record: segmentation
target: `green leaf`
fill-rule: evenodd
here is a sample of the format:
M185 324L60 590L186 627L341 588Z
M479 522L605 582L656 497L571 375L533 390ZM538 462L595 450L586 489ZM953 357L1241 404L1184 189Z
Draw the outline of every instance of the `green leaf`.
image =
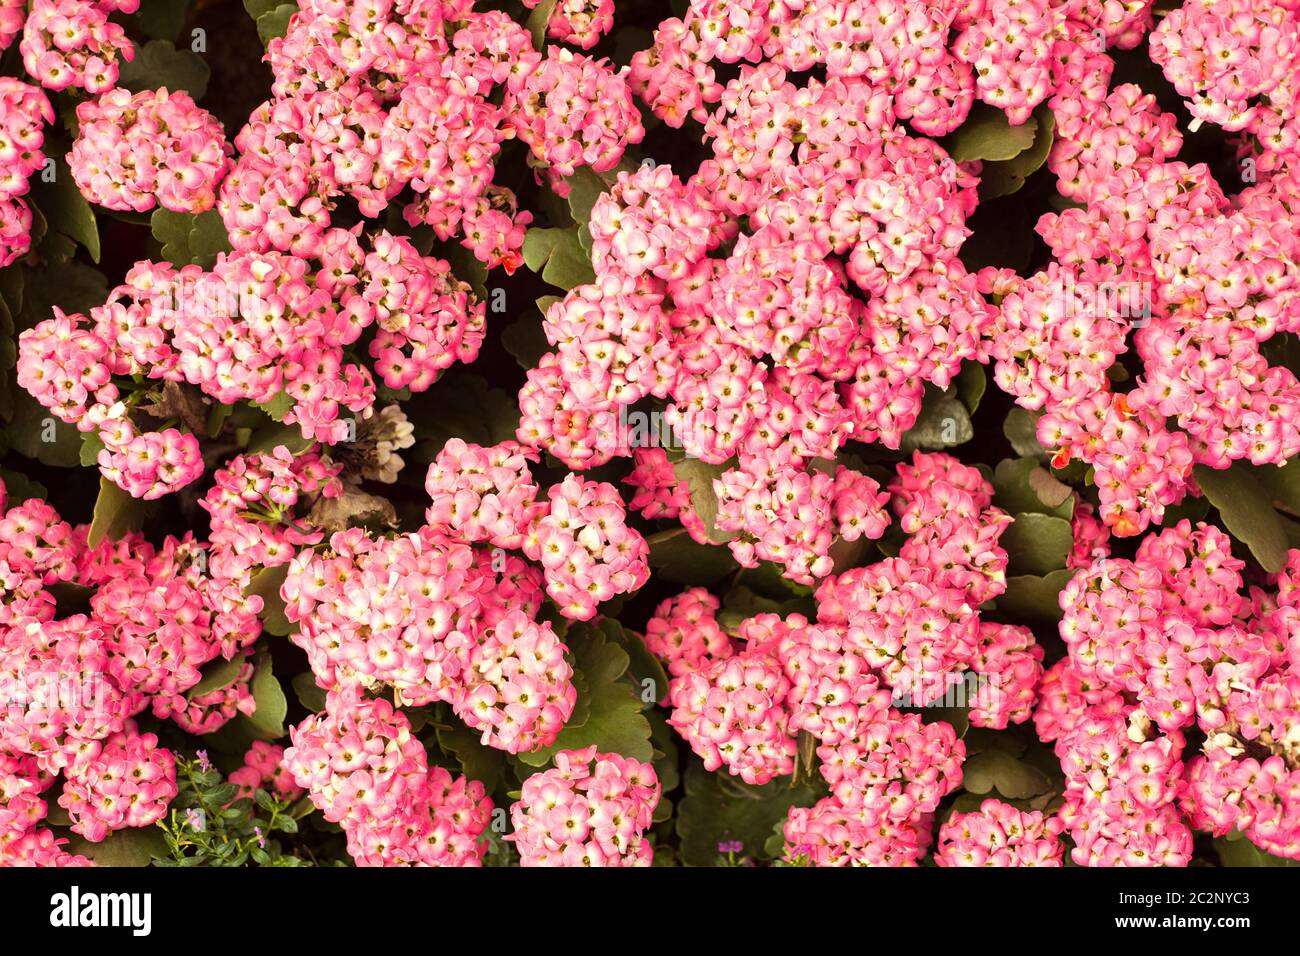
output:
M953 447L968 441L975 436L968 408L956 395L956 387L941 393L927 386L927 393L916 422L901 438L900 450L907 454L918 449L927 450L938 450Z
M262 16L275 10L282 2L282 0L243 0L244 8L251 18L255 21Z
M646 712L652 728L652 743L656 751L654 765L658 779L665 794L674 791L680 784L679 764L680 738L668 723L664 711L657 709L652 709Z
M957 162L980 161L1003 161L1012 159L1033 145L1038 123L1033 115L1022 125L1012 127L1004 111L978 102L972 109L965 123L943 141L952 159Z
M1006 591L996 599L998 614L1027 623L1056 623L1064 616L1059 604L1059 594L1075 574L1075 570L1063 569L1044 575L1023 575L1007 576Z
M482 783L489 794L495 790L507 766L505 752L481 743L479 733L470 729L457 719L448 724L439 724L435 729L437 742L444 752L456 759L465 775Z
M1058 480L1034 458L1019 458L1000 461L995 471L993 481L995 489L994 504L1010 513L1033 512L1069 519L1073 516L1074 500L1072 489Z
M598 173L589 166L582 166L577 169L573 175L564 180L571 190L567 198L574 221L584 228L590 220L592 210L599 197L610 189L617 169L605 175ZM606 175L612 177L608 181Z
M1051 781L1047 774L1035 767L1018 759L1005 750L992 748L969 756L963 764L963 786L966 791L977 794L986 794L993 790L1010 799L1024 799L1045 793L1051 788Z
M749 786L724 772L710 773L693 760L685 775L685 796L678 805L676 829L680 838L683 861L690 866L715 866L718 860L720 843L736 841L743 843L745 855L758 859L768 853L767 843L774 829L787 815L791 806L809 807L822 795L812 781L805 781L792 788L790 779L774 780L762 786Z
M91 259L96 263L100 262L101 248L98 227L94 211L79 189L65 161L60 158L56 160L56 171L52 182L46 182L40 174L32 177L31 199L40 209L50 229L55 230L85 247Z
M175 40L185 22L189 4L186 0L142 0L140 8L132 17L143 33L152 38L162 40Z
M734 532L721 531L716 526L718 503L713 483L726 470L725 466L709 464L695 458L684 458L672 464L677 480L686 484L690 497L692 507L703 522L710 541L721 544L737 537Z
M249 686L256 704L256 710L252 716L241 715L241 721L253 734L262 739L273 740L285 736L284 720L287 715L287 701L279 682L272 672L271 657L267 654L260 654L257 659L256 668Z
M80 464L87 467L96 467L99 453L106 447L97 430L81 433L81 445L79 453Z
M106 477L101 476L98 496L94 507L93 518L88 534L88 545L93 548L106 538L110 540L117 540L129 531L138 529L142 526L144 517L144 502L132 496Z
M1014 515L1014 521L1003 534L1000 543L1007 551L1009 558L1009 568L1031 574L1044 574L1063 568L1074 543L1070 522L1062 518L1039 513L1023 512Z
M39 482L30 479L18 472L5 468L0 468L0 478L4 483L8 507L33 499L47 500L49 491Z
M694 541L683 527L650 535L647 539L650 546L649 562L663 580L672 583L694 585L709 585L736 571L738 566L727 547L702 545Z
M257 408L263 411L277 423L283 423L286 416L296 403L294 398L287 392L281 390L271 401L264 403L251 403Z
M294 626L285 616L285 603L280 591L288 572L288 564L268 568L264 568L255 574L244 592L246 596L259 595L263 600L264 606L259 615L264 629L269 633L276 636L286 636L294 631Z
M578 286L593 282L596 277L589 258L579 241L578 226L564 228L533 228L526 233L522 251L525 262L529 269L540 274L545 281L566 291Z
M1241 461L1226 470L1214 470L1202 465L1195 466L1194 475L1205 496L1218 510L1228 532L1247 546L1261 566L1270 573L1277 573L1285 563L1288 543L1280 518L1271 503L1272 499L1265 487L1252 473L1252 469Z
M13 313L18 330L22 331L53 317L54 306L69 314L86 315L92 308L103 305L108 296L107 280L103 272L81 262L71 261L63 263L50 264L40 268L22 270L26 277L21 287L21 308Z
M587 694L588 718L578 727L571 720L551 746L518 755L520 762L533 767L544 766L559 750L580 749L594 745L603 753L617 753L642 761L650 761L655 751L650 743L651 727L642 710L641 702L631 683L620 679L628 670L630 659L626 651L607 640L605 631L587 624L578 624L569 630L566 640L574 660L574 670L582 672L586 686L579 689L579 695Z
M1221 865L1227 867L1300 867L1300 861L1292 860L1272 855L1260 849L1247 838L1238 831L1225 837L1216 838L1213 842L1218 854Z
M211 694L224 689L235 682L244 666L245 659L241 654L230 661L220 657L203 667L201 680L187 692L186 697L191 700Z
M757 567L744 569L739 576L738 583L747 586L760 595L783 602L792 598L812 598L815 588L792 581L784 575L782 567L770 561L760 561Z
M451 437L459 437L466 441L486 446L515 437L519 420L519 408L515 397L498 388L490 387L484 378L460 368L451 370L429 390L415 395L403 407L413 426L418 445L413 451L414 460L428 463Z
M219 213L214 209L200 214L178 213L158 207L152 214L150 220L152 235L163 245L162 254L167 260L177 267L194 264L208 270L214 265L219 254L231 251L227 232Z
M502 331L501 342L506 351L514 357L523 369L528 370L535 368L540 364L541 359L551 348L544 331L542 321L538 316L529 311L508 326ZM555 296L543 296L537 300L538 307L544 315L550 304L560 299Z
M94 844L78 834L70 834L66 849L71 853L84 856L94 861L98 867L148 867L153 860L167 857L169 853L165 835L159 827L155 825L146 827L133 827L110 832L104 840Z
M1055 117L1044 102L1035 111L1036 130L1032 145L1008 160L985 163L981 171L978 192L982 200L1008 195L1019 190L1028 178L1045 163L1054 142Z
M987 378L984 366L976 362L965 362L955 380L958 397L971 415L976 413L987 387Z
M652 695L651 705L667 695L669 678L658 658L647 648L641 635L623 627L620 622L611 618L604 618L599 621L598 626L604 633L608 641L621 647L629 656L628 673L636 684L638 692L644 693L647 680L652 684L649 688Z
M298 455L305 451L314 444L314 440L306 438L296 424L285 424L272 422L252 433L245 451L249 454L261 454L269 452L280 446L286 447L291 454Z
M1252 470L1252 474L1266 489L1277 507L1294 515L1300 515L1300 457L1295 457L1281 466L1262 466Z
M80 464L81 437L75 427L58 420L23 389L15 389L12 418L3 431L10 448L29 458L35 459L46 465L61 467L74 467Z
M206 90L210 75L210 69L202 57L186 49L178 50L170 40L150 40L142 47L137 47L133 61L121 63L119 85L134 92L165 88L169 91L184 90L196 101L201 99Z
M1066 484L1058 479L1047 469L1039 467L1031 471L1028 476L1028 484L1039 500L1049 509L1066 510L1068 514L1062 514L1061 517L1070 518L1073 513L1075 499L1073 490Z
M1008 414L1003 426L1003 432L1017 454L1027 457L1043 457L1049 453L1038 441L1036 431L1041 412L1031 412L1016 405Z
M281 3L272 10L257 18L257 30L264 47L269 45L271 40L284 36L288 31L290 21L294 14L298 12L297 4L290 3Z
M453 275L458 279L470 285L474 294L480 301L489 298L486 284L488 273L487 267L472 252L459 242L436 242L431 249L431 254L446 261L451 266Z
M322 713L326 706L326 692L316 684L314 675L308 670L295 676L291 683L296 696L303 707L312 713Z
M550 17L559 0L541 0L532 11L526 21L525 25L529 32L532 40L533 48L538 51L543 51L545 44L546 28Z
M719 624L725 629L733 632L746 620L762 613L776 613L783 617L799 612L812 620L816 615L816 604L810 597L789 596L779 599L757 593L745 584L740 584L728 591L723 599L723 607L717 617Z
M1185 518L1193 524L1204 520L1210 509L1210 503L1206 498L1187 496L1177 504L1166 507L1161 523L1164 528L1172 527Z

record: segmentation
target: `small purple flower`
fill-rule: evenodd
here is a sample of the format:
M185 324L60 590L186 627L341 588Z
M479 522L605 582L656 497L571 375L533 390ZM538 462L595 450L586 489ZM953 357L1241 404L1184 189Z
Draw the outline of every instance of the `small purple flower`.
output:
M196 832L202 832L206 829L205 817L202 811L195 808L188 808L185 812L186 820L190 828Z
M265 850L266 842L263 832L260 827L254 827L254 831L257 838L259 847Z
M723 841L718 844L718 849L720 853L725 854L744 853L744 843L740 841Z
M196 755L201 771L206 773L212 770L213 766L206 750L198 750Z

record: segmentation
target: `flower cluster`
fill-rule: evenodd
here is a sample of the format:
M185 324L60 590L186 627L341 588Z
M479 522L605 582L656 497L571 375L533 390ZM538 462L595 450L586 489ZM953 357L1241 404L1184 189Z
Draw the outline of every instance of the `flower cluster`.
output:
M650 866L654 853L644 833L650 826L662 790L652 766L614 754L600 754L595 746L577 751L559 751L555 756L555 768L532 775L524 783L518 800L510 807L513 830L509 838L518 850L522 866Z
M547 509L531 525L522 544L525 556L541 564L546 577L546 592L564 615L576 620L592 619L599 604L620 594L637 590L649 579L648 545L640 533L627 525L623 502L614 486L571 475L548 490Z
M384 699L369 700L352 691L340 690L329 693L325 713L312 716L291 731L293 745L285 751L283 763L328 821L338 823L347 835L349 854L361 866L413 865L480 866L485 847L482 836L490 820L492 804L479 783L454 777L442 768L429 766L424 746L412 734L409 720Z
M105 739L95 760L74 764L68 768L63 793L58 802L74 820L72 829L94 842L102 840L110 830L150 825L162 817L169 803L178 794L174 760L170 752L158 746L155 734L139 734L132 722L127 722L123 730Z
M214 206L217 186L229 167L230 148L220 123L183 91L149 90L133 95L121 88L108 91L97 99L84 102L77 108L78 134L68 157L74 180L88 200L110 209L146 212L157 206L177 213L201 213Z
M121 25L108 19L113 12L132 13L139 9L140 0L31 0L19 45L25 70L45 88L58 92L73 86L93 95L105 92L115 87L118 81L120 60L132 61L134 48Z
M455 437L447 442L428 471L425 488L433 501L425 516L429 524L474 543L487 543L503 549L517 549L522 546L526 532L543 507L536 502L538 487L529 473L528 460L537 458L511 441L486 449Z
M573 670L564 658L566 649L547 622L537 623L521 610L510 611L497 621L472 651L465 679L466 691L452 706L470 728L483 731L483 743L513 753L532 750L552 744L573 713L577 692L572 682Z
M26 202L20 199L29 189L29 178L47 162L42 150L45 124L54 122L54 110L45 94L38 88L9 77L0 77L0 162L4 171L0 175L0 267L7 266L28 251L31 245L32 213Z
M305 796L304 791L293 782L292 775L283 765L284 747L259 740L253 742L244 759L243 765L227 777L228 781L240 788L239 798L252 797L257 789L266 789L285 802L293 802Z
M0 78L0 323L15 334L14 383L0 382L6 468L35 456L43 485L12 501L0 480L0 864L84 866L115 832L160 824L175 861L306 862L342 846L358 865L646 865L697 859L698 780L758 801L793 778L776 841L757 848L726 833L721 853L818 866L1184 866L1229 844L1300 861L1300 548L1290 550L1288 466L1300 452L1300 1L1188 0L1172 11L1145 0L684 0L647 35L611 0L525 0L527 24L468 0L299 0L264 55L271 82L235 135L142 55L158 26L135 0L0 0L0 47L17 75ZM519 311L488 272L526 267L558 291L497 336L499 313ZM68 522L54 468L80 457L102 489L89 524ZM116 242L151 212L156 263ZM1148 59L1187 110L1133 81ZM216 808L236 836L186 841ZM982 433L995 415L1015 456L997 464L1002 438ZM1008 780L987 780L1023 760L1024 799Z
M1059 841L1062 823L1058 816L1046 817L1039 811L1026 812L995 799L984 800L977 811L953 814L940 828L934 861L940 866L1061 866L1063 848Z

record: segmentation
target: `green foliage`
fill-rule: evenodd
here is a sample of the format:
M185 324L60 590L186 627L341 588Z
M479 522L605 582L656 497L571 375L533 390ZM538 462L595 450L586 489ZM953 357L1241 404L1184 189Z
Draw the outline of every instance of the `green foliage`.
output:
M975 436L969 410L961 400L958 386L954 384L942 393L928 384L920 413L914 425L903 434L900 444L900 451L908 454L917 449L931 451L951 448L971 440Z
M284 722L287 715L287 701L280 683L273 673L270 655L263 654L258 656L250 686L256 705L255 713L251 716L239 715L240 722L251 735L258 739L273 740L283 737L286 733Z
M529 311L508 326L503 330L501 340L506 351L514 357L523 369L528 370L538 367L541 359L551 348L539 316ZM559 296L541 296L535 302L543 317L554 302L561 301Z
M994 476L995 497L994 504L1010 513L1032 512L1068 519L1072 517L1075 499L1071 488L1058 480L1034 458L1004 459L998 464Z
M23 502L30 499L39 499L44 500L48 498L48 490L41 483L30 479L18 472L4 468L0 468L0 478L4 483L7 500L10 504Z
M93 548L106 538L110 540L117 540L130 531L137 530L142 526L145 513L144 502L132 496L106 477L101 476L98 496L95 504L92 522L88 534L88 545Z
M284 636L293 632L293 626L285 616L285 603L281 593L281 588L287 575L288 564L268 568L263 568L254 575L245 591L245 595L261 597L264 606L258 616L266 633L278 636Z
M790 778L774 780L762 786L749 786L724 771L710 773L694 760L685 774L685 796L677 807L676 830L680 838L682 861L689 866L712 866L717 864L720 844L738 842L744 844L744 855L754 858L772 858L768 843L774 829L786 817L791 806L810 807L823 793L810 779L792 787Z
M172 802L166 817L153 830L162 836L161 852L150 850L157 866L189 866L234 867L252 864L260 866L310 866L313 861L287 852L281 840L300 834L300 821L313 811L311 804L304 799L293 805L262 789L255 790L254 796L236 799L239 789L225 780L220 772L203 759L177 756L178 797Z
M272 39L283 36L287 33L290 19L298 10L297 3L285 3L280 0L244 0L245 9L256 23L258 34L264 46L267 46Z
M520 414L515 396L499 388L490 387L484 378L461 369L452 369L429 390L415 395L403 407L412 423L417 444L413 457L417 462L431 462L449 438L455 437L485 446L515 437Z
M144 34L152 39L175 41L184 23L188 12L189 0L142 0L139 10L130 17Z
M12 310L17 329L22 331L52 317L55 306L68 314L87 314L92 308L103 305L108 296L107 279L101 271L78 261L69 261L32 268L12 268L0 271L0 275L7 275L5 297Z
M1059 605L1059 594L1076 572L1063 568L1044 575L1008 575L1005 592L996 599L998 615L1008 617L1017 622L1029 624L1039 623L1054 624L1064 615Z
M963 790L970 794L994 796L1009 800L1048 799L1060 793L1064 779L1052 752L1036 741L1030 747L1017 730L997 731L973 728L966 736L967 756L963 764Z
M650 547L649 563L661 580L684 585L710 585L739 569L726 546L703 545L695 542L682 527L649 535L647 539Z
M532 40L533 48L539 51L544 51L546 29L549 19L559 0L540 0L529 15L525 24Z
M1038 412L1032 412L1016 406L1008 414L1003 427L1004 434L1018 455L1029 457L1046 457L1047 451L1037 440L1036 433L1038 420L1042 414Z
M686 457L675 462L673 466L677 479L685 484L689 493L692 507L704 524L709 540L716 543L724 543L736 536L734 532L721 531L716 526L718 503L713 482L721 476L728 466L708 464L698 459Z
M314 676L309 670L298 674L293 678L291 685L297 698L304 708L312 713L320 713L324 711L326 706L326 692L317 685Z
M186 693L187 699L193 700L222 690L234 683L241 672L245 661L241 655L229 660L218 658L203 668L201 681Z
M446 722L437 724L435 730L438 746L446 753L454 757L465 775L482 783L487 793L492 793L503 777L508 765L505 752L481 743L481 735L453 717Z
M63 235L84 247L93 262L99 263L101 252L100 238L95 213L79 189L65 160L60 157L55 159L56 165L52 182L47 182L40 172L31 177L31 201L39 208L49 230Z
M1223 837L1217 838L1213 841L1221 864L1226 867L1300 867L1300 861L1292 860L1272 855L1262 850L1238 831Z
M1002 110L978 102L971 110L966 122L943 141L953 160L959 162L979 160L988 161L1008 161L1033 147L1039 123L1033 115L1022 125L1012 126Z
M1010 194L1019 190L1028 178L1045 163L1054 141L1055 117L1045 103L1035 110L1032 122L1035 126L1033 144L1007 160L986 162L982 170L978 192L982 201Z
M1023 512L1014 515L1014 521L1005 531L1000 542L1009 555L1009 569L1032 574L1043 575L1064 568L1073 543L1070 521L1041 513Z
M68 852L90 858L98 867L111 867L132 868L146 867L167 854L168 844L163 830L158 826L150 826L113 831L101 842L93 843L77 834L70 834L65 848Z
M579 235L580 226L569 227L533 228L526 233L522 251L523 258L529 269L540 274L545 282L567 291L577 286L593 282L596 277L588 255L582 246Z
M9 448L46 465L62 467L74 467L80 463L81 437L75 427L56 419L50 411L37 403L24 389L14 390L12 418L3 432Z
M1248 547L1252 555L1266 571L1277 573L1285 563L1288 541L1279 516L1273 506L1270 491L1256 478L1252 468L1243 462L1236 462L1228 470L1218 471L1199 465L1194 468L1195 477L1204 494L1217 509L1228 532Z
M153 212L150 221L152 234L162 245L163 256L175 266L180 267L196 263L206 270L212 268L219 253L231 251L227 232L220 216L215 210L209 210L201 214L175 213L160 207Z
M162 89L187 92L196 101L200 100L206 91L210 75L210 68L203 58L187 49L177 49L170 40L153 39L136 49L133 61L121 63L119 85L134 92Z

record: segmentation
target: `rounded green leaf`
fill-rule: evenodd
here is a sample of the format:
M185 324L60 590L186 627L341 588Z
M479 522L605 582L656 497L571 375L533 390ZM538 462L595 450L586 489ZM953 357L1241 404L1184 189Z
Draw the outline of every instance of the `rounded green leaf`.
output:
M972 109L965 123L945 140L945 144L952 159L958 162L979 161L1008 161L1033 146L1039 121L1032 116L1023 124L1016 126L1011 125L1004 111L979 102Z

